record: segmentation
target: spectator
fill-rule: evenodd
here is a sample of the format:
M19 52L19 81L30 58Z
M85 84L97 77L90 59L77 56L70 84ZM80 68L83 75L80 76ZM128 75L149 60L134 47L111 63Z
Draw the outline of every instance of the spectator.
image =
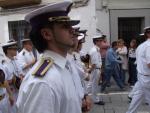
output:
M122 61L121 69L122 67L121 72L122 70L121 79L122 81L125 85L125 80L126 78L125 77L128 67L127 52L127 46L126 48L125 43L123 39L119 39L118 42L118 49L116 51L119 57Z
M136 62L136 53L137 43L135 39L131 40L129 49L128 54L128 62L129 76L128 82L132 87L134 85L137 80L137 74L135 60Z

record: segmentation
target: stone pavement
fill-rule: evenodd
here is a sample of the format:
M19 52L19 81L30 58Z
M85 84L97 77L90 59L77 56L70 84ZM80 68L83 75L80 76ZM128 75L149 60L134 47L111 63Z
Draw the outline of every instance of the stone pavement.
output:
M88 113L126 113L127 110L129 105L128 98L127 99L128 94L131 89L131 88L128 87L130 86L126 86L126 91L121 91L117 90L119 89L116 85L112 85L109 89L108 87L108 92L110 93L106 94L98 94L101 95L105 103L105 105L103 106L97 105L93 105L93 106L90 112ZM138 110L138 112L136 113L150 113L150 109L149 106L144 103L142 103L142 104Z

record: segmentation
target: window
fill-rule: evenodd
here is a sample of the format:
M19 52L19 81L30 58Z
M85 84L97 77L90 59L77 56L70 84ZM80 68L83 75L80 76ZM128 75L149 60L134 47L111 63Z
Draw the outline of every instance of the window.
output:
M21 47L21 40L25 38L29 38L28 35L29 30L29 26L27 22L23 20L19 20L21 21L9 21L8 23L9 35L9 39L13 39L17 41L18 41L18 46L20 50Z
M141 32L142 30L142 24L144 20L144 18L142 17L121 17L123 18L118 18L118 34L120 38L123 38L127 45L128 47L129 45L129 44L132 38L137 38Z

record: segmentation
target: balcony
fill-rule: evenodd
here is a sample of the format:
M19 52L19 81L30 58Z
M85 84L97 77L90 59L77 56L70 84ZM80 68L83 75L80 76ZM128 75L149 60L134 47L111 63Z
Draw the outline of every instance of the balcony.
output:
M0 0L0 7L8 9L11 8L19 8L20 7L32 5L39 4L41 3L41 0Z

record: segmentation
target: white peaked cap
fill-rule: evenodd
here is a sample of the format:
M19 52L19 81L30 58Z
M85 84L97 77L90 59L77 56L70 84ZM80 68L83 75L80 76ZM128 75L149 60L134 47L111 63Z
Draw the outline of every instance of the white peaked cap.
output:
M40 8L39 8L35 10L34 10L25 16L25 20L29 22L30 22L30 19L41 14L46 13L52 12L55 11L66 11L70 4L72 4L72 2L70 1L64 1L62 2L56 3L52 3Z

